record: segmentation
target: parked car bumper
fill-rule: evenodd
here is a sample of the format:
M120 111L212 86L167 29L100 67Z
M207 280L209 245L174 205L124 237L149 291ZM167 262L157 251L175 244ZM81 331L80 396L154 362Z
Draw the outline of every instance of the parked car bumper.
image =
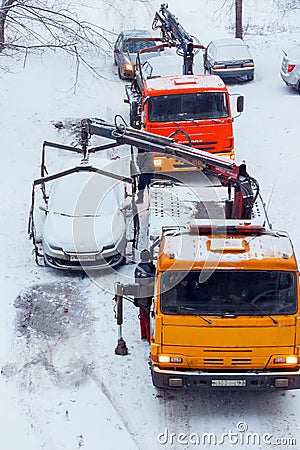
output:
M126 238L124 237L112 248L110 248L101 252L92 252L78 253L64 252L63 249L51 247L47 242L43 241L43 249L45 264L53 268L58 269L75 271L92 270L97 270L109 267L114 267L120 264L124 259L126 244Z
M297 89L300 81L300 76L296 74L283 72L282 69L280 73L282 79L285 83L288 86L294 89Z
M212 68L211 72L212 74L220 76L221 78L225 78L244 77L249 77L253 78L254 76L254 69L236 68L238 69L223 69L213 70Z

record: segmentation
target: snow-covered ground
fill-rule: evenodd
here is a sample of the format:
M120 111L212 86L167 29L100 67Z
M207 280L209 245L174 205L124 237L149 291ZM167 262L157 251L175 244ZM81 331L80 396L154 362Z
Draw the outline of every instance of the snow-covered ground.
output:
M127 106L123 103L124 83L119 80L111 57L97 62L104 78L96 79L86 72L81 73L77 90L73 93L74 69L64 55L57 52L40 55L29 55L23 69L23 61L13 63L1 55L1 65L10 66L10 71L1 71L0 119L2 156L0 168L1 186L1 293L0 336L1 450L76 450L121 449L199 448L300 448L299 407L300 394L296 391L265 393L226 392L222 393L158 392L153 388L148 367L148 345L139 339L137 314L134 306L126 305L125 337L131 354L126 357L116 357L114 351L117 339L111 290L119 275L107 271L93 278L65 274L35 265L26 231L32 180L39 176L40 151L43 140L68 141L68 136L54 129L51 122L68 118L100 117L111 122L116 113L128 118ZM291 236L300 262L298 194L300 190L299 119L299 95L285 87L279 76L283 48L300 39L300 12L286 15L277 12L273 0L248 0L245 4L246 40L250 47L256 63L255 81L247 84L229 84L229 90L245 95L245 111L235 122L236 152L238 161L247 160L249 173L259 180L274 228L287 230ZM213 38L230 36L233 19L221 0L190 0L187 4L174 0L169 5L170 10L178 17L185 28L206 44ZM149 28L160 2L152 0L118 0L110 2L87 0L81 12L89 19L114 32L134 27ZM196 434L201 437L204 433L214 433L219 442L197 444ZM256 443L243 441L246 431L257 434ZM134 265L127 265L120 270L124 276L132 274ZM222 433L238 433L231 438L221 439ZM186 445L186 438L179 433L187 434L191 442ZM289 437L296 440L295 446L288 442ZM276 446L275 438L282 439Z

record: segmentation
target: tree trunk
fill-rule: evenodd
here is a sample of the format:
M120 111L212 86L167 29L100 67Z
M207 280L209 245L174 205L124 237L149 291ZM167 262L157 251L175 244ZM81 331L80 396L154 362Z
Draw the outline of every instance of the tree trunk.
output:
M235 37L238 38L243 38L242 18L242 0L235 0Z
M5 24L7 15L10 9L15 2L17 0L3 0L0 9L0 53L2 52L5 46Z
M1 10L0 13L0 54L3 51L4 47L4 34L5 20L5 16L3 12Z

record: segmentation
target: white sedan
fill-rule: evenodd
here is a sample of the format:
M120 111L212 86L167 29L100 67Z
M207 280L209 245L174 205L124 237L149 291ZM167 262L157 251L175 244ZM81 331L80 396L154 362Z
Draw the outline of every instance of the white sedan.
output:
M109 266L115 267L125 261L126 234L125 219L122 210L122 204L124 200L124 189L122 183L96 173L86 172L78 172L58 179L52 182L42 235L42 246L45 264L55 268L72 270L97 269Z

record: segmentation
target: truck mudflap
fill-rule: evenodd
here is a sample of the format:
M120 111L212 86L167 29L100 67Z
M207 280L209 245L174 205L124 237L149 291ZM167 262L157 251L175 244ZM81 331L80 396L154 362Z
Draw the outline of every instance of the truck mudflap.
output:
M186 371L161 369L156 366L152 366L151 370L152 374L152 380L155 387L169 389L195 388L214 389L232 389L251 390L300 389L300 369L287 371L258 371L236 372L209 372L198 370Z

